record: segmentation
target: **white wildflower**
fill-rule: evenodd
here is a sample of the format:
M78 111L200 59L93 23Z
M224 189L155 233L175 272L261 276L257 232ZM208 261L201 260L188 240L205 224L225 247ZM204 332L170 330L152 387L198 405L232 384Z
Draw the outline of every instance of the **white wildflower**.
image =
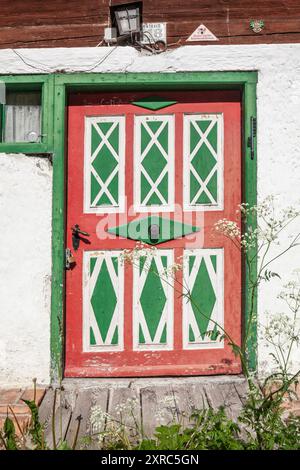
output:
M236 221L231 221L225 218L224 218L222 219L221 219L217 222L214 225L216 231L221 233L227 237L232 239L236 238L240 238L241 234L240 229Z
M170 265L163 270L160 274L161 276L170 277L174 276L176 273L177 272L182 270L183 268L183 267L182 263L172 263L174 264Z
M134 264L138 262L142 257L146 258L147 262L152 259L152 257L156 255L157 251L157 247L145 245L143 242L137 242L134 248L132 249L124 249L120 255L119 256L120 259L122 264Z
M110 419L110 417L108 413L104 412L100 406L93 406L91 409L90 419L90 423L92 428L92 432L95 433L102 431L104 427L106 422Z
M115 410L117 414L122 415L126 414L125 415L129 414L135 409L138 404L138 402L137 398L129 398L124 402L116 405Z

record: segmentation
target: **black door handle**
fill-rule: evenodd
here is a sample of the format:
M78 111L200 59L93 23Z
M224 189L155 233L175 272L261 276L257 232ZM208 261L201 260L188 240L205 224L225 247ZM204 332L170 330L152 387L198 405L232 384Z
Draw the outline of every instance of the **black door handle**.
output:
M85 240L80 236L88 237L90 234L80 229L80 228L78 224L75 224L72 228L71 226L72 234L72 241L73 247L75 251L79 248L80 240L81 239Z

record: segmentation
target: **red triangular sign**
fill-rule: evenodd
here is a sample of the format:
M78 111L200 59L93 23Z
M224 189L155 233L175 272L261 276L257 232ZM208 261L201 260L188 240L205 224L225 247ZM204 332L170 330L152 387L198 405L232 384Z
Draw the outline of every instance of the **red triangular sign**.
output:
M218 41L218 39L205 25L201 24L190 36L187 40L188 41Z

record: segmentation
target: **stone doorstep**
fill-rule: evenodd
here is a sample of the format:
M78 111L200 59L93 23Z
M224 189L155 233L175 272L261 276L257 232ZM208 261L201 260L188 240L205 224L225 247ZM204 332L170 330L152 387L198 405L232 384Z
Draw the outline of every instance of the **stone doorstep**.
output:
M31 416L30 412L26 404L21 399L32 400L34 393L33 388L25 388L3 389L0 388L0 430L3 426L7 415L14 420L13 414L8 407L10 406L17 418L21 429L25 428L28 424ZM283 405L286 415L290 413L294 414L296 416L300 416L300 400L285 401ZM40 387L36 389L36 401L38 405L40 405L49 387L40 388ZM71 382L67 388L73 388L75 384ZM20 434L17 424L16 427L16 432L18 436ZM300 392L298 385L296 392Z
M33 400L34 396L34 392L33 388L15 388L13 389L0 389L0 429L3 428L4 423L7 415L14 421L14 416L9 407L10 406L14 413L16 417L21 428L22 429L27 425L30 419L31 414L26 404L21 399ZM47 388L36 388L36 402L39 406L45 394ZM20 433L18 427L15 422L16 432L18 436Z

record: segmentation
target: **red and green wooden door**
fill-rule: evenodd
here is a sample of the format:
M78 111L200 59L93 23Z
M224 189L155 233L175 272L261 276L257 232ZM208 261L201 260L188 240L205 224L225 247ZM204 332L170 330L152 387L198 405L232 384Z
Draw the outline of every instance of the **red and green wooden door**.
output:
M164 92L154 97L149 93L71 95L68 108L68 151L67 246L72 249L76 263L66 273L66 354L65 375L99 377L216 374L241 372L240 364L228 345L217 336L220 324L238 344L241 338L241 256L232 243L214 232L213 226L220 218L233 219L241 199L241 109L239 92ZM156 249L137 250L133 263L124 263L124 250L133 250L139 242ZM75 224L90 236L79 234L79 248L73 250ZM183 267L176 274L176 282L169 274L179 260ZM189 302L183 294L189 292L194 302Z

